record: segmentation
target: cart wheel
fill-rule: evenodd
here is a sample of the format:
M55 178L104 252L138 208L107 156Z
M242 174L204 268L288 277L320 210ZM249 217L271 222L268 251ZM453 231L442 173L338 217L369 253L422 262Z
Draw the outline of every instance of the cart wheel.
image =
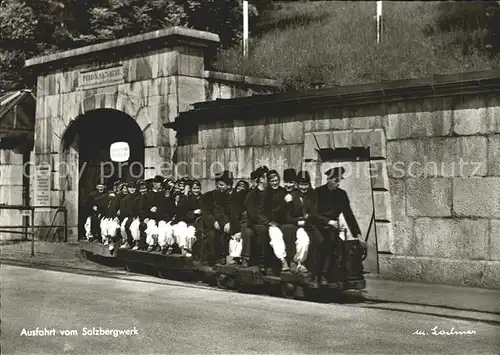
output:
M273 297L282 297L282 293L281 286L280 284L268 283L268 284L264 286L267 288L267 294Z
M281 283L281 296L287 299L294 299L295 295L296 288L294 284L286 282L282 282L284 283Z
M236 290L237 288L237 283L234 277L227 277L227 280L226 284L228 289L232 290Z
M329 303L333 301L335 297L338 293L337 291L326 288L320 287L322 288L314 289L309 289L307 297L309 301L321 303Z
M302 285L296 285L295 290L295 298L300 300L304 300L305 298L305 287Z
M237 288L239 293L249 294L254 293L253 291L254 287L251 285L246 284L242 283L238 283Z
M228 278L226 275L222 274L217 274L216 277L217 286L222 289L228 289Z
M305 289L304 287L304 300L312 302L317 302L320 300L321 296L321 292L323 292L325 291L319 288L318 289L306 287Z
M158 276L159 277L163 279L166 279L167 278L167 274L166 270L165 270L162 268L158 268L157 272Z

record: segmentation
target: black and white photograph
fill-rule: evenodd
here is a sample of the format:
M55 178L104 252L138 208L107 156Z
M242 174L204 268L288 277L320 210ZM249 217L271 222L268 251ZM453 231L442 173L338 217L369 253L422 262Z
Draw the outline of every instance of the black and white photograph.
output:
M132 0L0 0L0 352L5 355L88 354L116 355L125 354L461 354L500 355L500 1Z

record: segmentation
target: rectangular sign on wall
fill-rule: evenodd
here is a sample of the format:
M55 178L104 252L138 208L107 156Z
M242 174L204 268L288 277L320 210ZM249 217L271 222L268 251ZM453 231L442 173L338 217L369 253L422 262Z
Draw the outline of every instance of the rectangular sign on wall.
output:
M46 207L50 206L50 178L51 172L49 166L37 166L36 169L35 197L35 206Z
M115 66L115 67L97 70L84 72L79 73L78 87L86 89L106 86L120 84L124 82L124 75L123 66Z

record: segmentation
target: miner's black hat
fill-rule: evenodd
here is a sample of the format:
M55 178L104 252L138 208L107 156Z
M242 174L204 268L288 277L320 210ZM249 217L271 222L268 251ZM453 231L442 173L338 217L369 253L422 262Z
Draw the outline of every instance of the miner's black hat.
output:
M275 170L273 169L267 172L267 176L268 180L272 175L277 175L279 178L279 173Z
M245 180L241 179L243 180L239 180L236 185L237 187L239 184L243 184L246 191L249 187L249 183Z
M335 167L326 171L325 174L329 180L334 178L340 180L345 172L345 169L342 167Z
M153 185L154 179L150 178L152 179L149 179L145 180L144 184L145 184L148 189L151 189Z
M136 183L136 187L139 188L143 185L147 185L146 184L145 180L140 179L140 181L139 179Z
M310 175L308 171L300 171L297 175L297 181L298 183L302 183L307 182L305 183L310 183L311 181Z
M164 179L162 176L158 175L156 175L153 180L154 183L161 183L165 180Z
M254 171L255 175L255 179L257 179L261 177L261 176L266 174L270 171L269 170L267 166L261 166Z
M295 182L297 181L297 177L296 170L292 168L287 168L289 169L285 169L283 173L283 181L286 182Z
M225 170L220 173L216 174L215 179L216 183L218 181L222 181L231 186L233 185L233 176L232 172Z

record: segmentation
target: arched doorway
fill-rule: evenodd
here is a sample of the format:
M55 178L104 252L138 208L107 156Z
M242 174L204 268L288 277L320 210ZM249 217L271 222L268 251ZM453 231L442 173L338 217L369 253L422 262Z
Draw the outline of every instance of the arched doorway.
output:
M144 161L145 147L143 134L139 126L133 118L120 111L109 109L97 109L86 113L78 117L67 129L62 139L61 160L68 164L64 164L66 171L59 176L62 178L61 185L64 194L63 199L68 208L77 216L73 222L78 224L78 233L79 239L84 235L82 226L85 218L81 212L82 205L99 182L103 183L109 190L116 180L134 180L144 178ZM130 158L124 162L112 162L110 154L110 146L116 142L126 142L130 149Z

